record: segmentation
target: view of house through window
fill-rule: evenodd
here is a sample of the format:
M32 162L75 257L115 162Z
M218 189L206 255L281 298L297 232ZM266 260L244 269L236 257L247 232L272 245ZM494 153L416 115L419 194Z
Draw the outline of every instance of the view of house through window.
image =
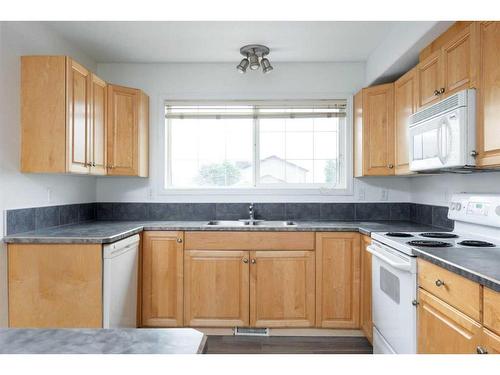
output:
M346 184L344 159L346 144L346 100L336 100L311 103L293 103L237 104L211 105L167 104L165 108L165 169L165 188L220 188L287 187L302 188L319 187L343 189Z

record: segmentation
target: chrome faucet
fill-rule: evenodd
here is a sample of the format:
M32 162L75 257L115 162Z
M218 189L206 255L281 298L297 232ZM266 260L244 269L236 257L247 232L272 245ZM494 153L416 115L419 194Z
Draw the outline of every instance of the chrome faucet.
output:
M249 206L248 210L249 214L250 221L254 221L255 220L254 217L254 206L252 202Z

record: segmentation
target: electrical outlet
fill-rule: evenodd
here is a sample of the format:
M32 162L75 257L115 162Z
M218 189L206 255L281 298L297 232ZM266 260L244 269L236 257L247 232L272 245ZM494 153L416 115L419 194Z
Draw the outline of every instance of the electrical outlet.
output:
M149 187L147 196L149 200L152 200L153 198L153 190L154 189L150 188Z
M47 203L51 203L51 198L52 192L50 187L47 187L46 191L47 195Z
M389 191L386 189L382 189L381 194L381 200L384 201L388 201L389 195Z

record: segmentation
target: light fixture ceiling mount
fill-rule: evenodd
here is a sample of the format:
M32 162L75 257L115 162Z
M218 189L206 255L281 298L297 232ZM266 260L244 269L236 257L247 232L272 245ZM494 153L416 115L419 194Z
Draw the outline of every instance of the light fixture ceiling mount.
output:
M245 73L248 67L252 70L258 70L262 64L263 73L267 73L274 69L266 56L270 53L270 49L266 46L257 44L250 44L252 45L247 45L240 48L240 52L244 57L238 65L237 70L241 73Z

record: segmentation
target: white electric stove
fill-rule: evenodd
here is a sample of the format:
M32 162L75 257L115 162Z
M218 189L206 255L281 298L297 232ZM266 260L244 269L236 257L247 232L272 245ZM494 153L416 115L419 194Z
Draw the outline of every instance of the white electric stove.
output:
M500 251L500 194L454 194L449 207L448 218L455 221L455 229L450 232L380 232L372 233L372 243L367 249L372 255L372 303L374 331L373 330L374 353L402 353L409 354L416 353L417 340L416 325L417 270L416 259L411 249L423 249L428 248L441 249L468 248L472 251L485 247Z

